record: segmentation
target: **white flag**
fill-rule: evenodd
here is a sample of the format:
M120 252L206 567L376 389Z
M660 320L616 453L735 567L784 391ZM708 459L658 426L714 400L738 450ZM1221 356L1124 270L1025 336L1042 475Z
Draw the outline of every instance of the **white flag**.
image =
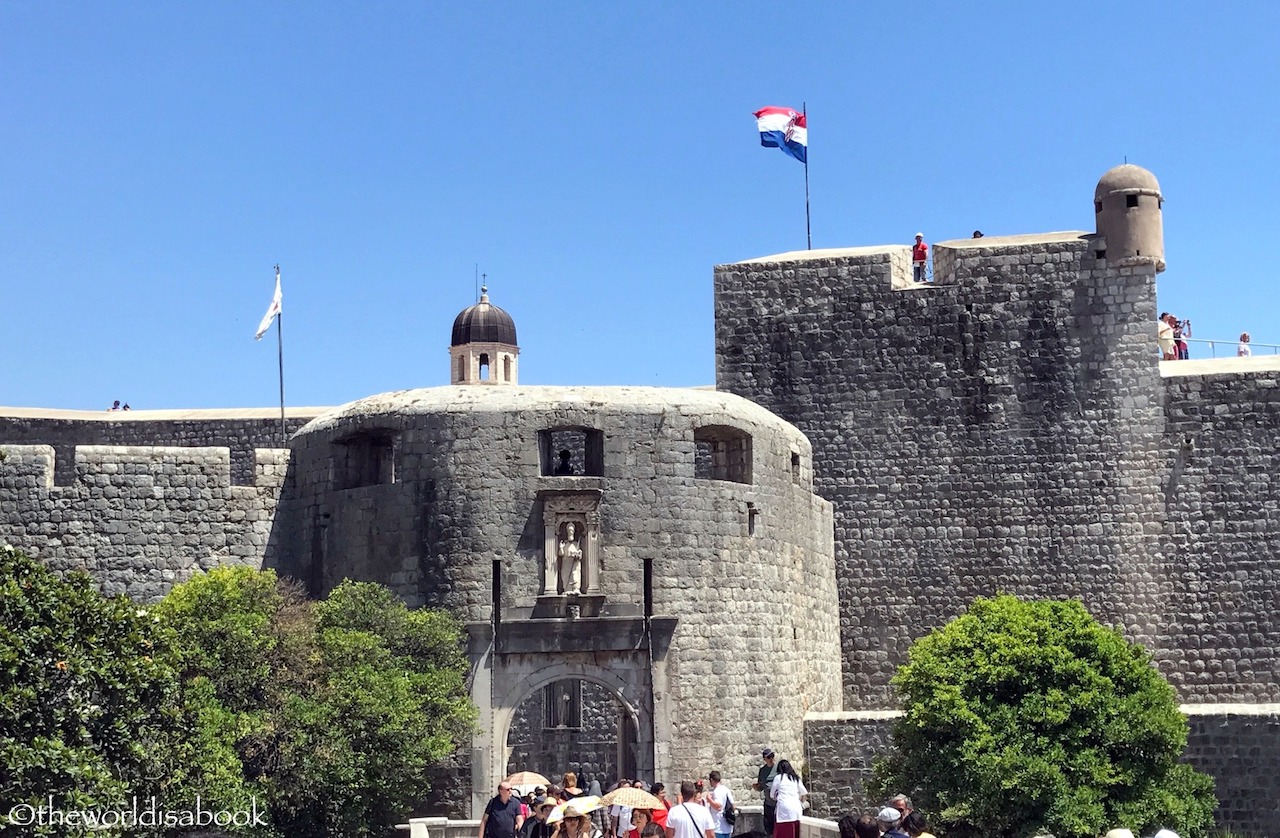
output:
M277 271L275 289L272 301L264 317L261 322L255 335L255 340L261 340L263 336L271 326L273 320L281 314L282 294L279 274Z

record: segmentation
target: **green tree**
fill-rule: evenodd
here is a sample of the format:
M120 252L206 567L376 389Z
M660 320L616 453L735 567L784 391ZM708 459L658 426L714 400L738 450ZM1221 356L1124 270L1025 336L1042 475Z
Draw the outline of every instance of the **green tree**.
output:
M476 716L465 685L467 666L457 622L442 612L411 611L382 585L343 583L323 602L308 601L297 587L281 582L269 571L229 567L213 570L175 588L158 609L177 636L174 654L181 672L192 741L220 757L205 760L183 784L189 791L212 785L212 796L224 805L253 793L269 809L275 832L316 836L382 835L423 797L431 770L470 732Z
M1061 838L1098 835L1118 825L1147 833L1163 825L1193 838L1209 831L1216 802L1211 778L1178 761L1186 745L1187 723L1180 714L1173 691L1143 649L1097 623L1079 602L1027 601L1004 595L975 601L966 614L917 641L893 681L904 702L903 715L894 728L895 755L879 763L869 789L875 796L904 790L951 835L1028 836L1043 828Z
M10 547L0 546L0 818L7 817L13 805L49 805L62 810L115 808L133 796L164 795L173 766L173 746L182 730L175 673L168 662L168 636L151 613L124 597L106 598L96 591L87 575L76 572L60 576L39 562ZM25 834L66 834L67 826L45 829L32 825L19 829Z

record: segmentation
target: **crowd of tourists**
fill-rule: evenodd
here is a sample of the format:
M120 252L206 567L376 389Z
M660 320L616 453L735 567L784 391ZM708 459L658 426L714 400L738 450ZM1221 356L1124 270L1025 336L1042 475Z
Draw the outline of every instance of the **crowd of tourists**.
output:
M670 798L663 783L646 784L643 780L621 779L605 794L596 780L584 792L573 772L564 773L561 784L530 784L518 790L514 781L522 775L514 775L498 785L498 794L489 801L481 818L477 838L735 838L768 838L799 838L801 816L807 805L808 790L790 762L766 748L752 789L759 793L763 809L762 830L736 831L737 802L718 771L711 771L705 779L682 780L677 796ZM934 838L923 815L913 809L910 797L899 793L874 814L844 815L837 824L841 838ZM1113 829L1103 838L1136 838L1129 829ZM1161 829L1154 838L1178 838L1175 832Z
M623 778L606 792L594 780L587 791L579 788L576 774L564 773L561 784L532 785L517 789L518 774L503 781L481 817L477 838L733 838L737 816L737 801L718 771L710 771L705 778L682 781L677 793L670 798L664 784ZM742 838L799 838L801 816L807 805L808 791L797 771L787 759L778 759L772 748L764 750L753 790L759 793L763 811L763 831L739 833ZM863 819L877 825L876 838L884 834L889 838L930 837L919 814L910 812L910 800L900 794L889 805L905 807L890 825L882 816L897 809L886 808L879 819Z

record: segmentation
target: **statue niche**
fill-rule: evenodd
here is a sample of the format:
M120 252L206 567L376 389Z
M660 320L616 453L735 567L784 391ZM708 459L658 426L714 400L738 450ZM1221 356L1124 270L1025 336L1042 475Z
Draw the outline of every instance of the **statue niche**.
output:
M588 597L598 594L599 576L599 491L575 491L549 494L543 497L544 546L541 597Z
M579 542L579 536L577 526L573 521L563 524L562 533L557 546L557 555L559 560L558 571L559 579L568 581L564 587L564 593L574 595L582 593L581 578L583 552Z

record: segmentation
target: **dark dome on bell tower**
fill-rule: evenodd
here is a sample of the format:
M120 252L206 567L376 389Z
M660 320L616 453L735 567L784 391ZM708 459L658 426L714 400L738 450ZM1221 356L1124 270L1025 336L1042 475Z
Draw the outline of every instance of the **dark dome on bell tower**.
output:
M511 316L503 309L490 303L487 288L483 288L479 302L465 309L458 314L453 324L451 346L459 346L471 343L498 343L516 345L517 341L515 325Z
M518 380L518 361L519 349L514 321L506 311L490 303L487 288L482 286L480 301L458 313L453 324L450 349L451 361L451 384L516 384Z

